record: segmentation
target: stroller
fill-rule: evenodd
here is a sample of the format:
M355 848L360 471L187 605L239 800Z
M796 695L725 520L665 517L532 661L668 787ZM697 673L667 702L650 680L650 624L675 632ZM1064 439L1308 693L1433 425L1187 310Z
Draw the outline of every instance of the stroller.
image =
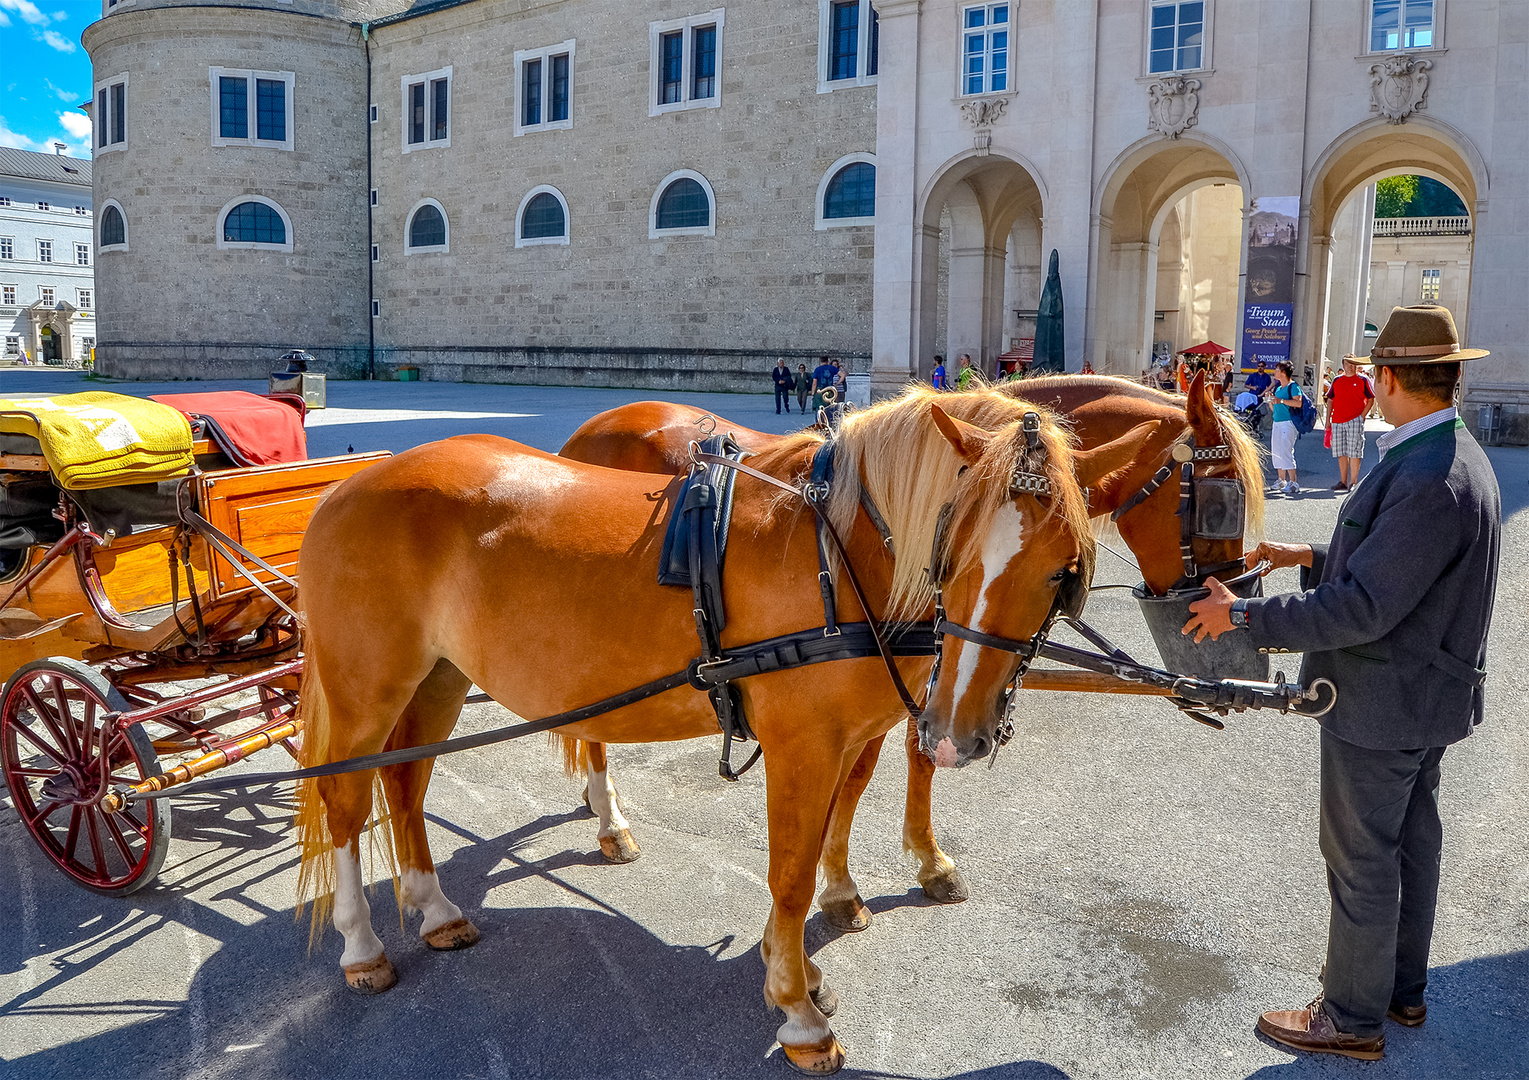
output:
M1263 402L1258 396L1245 390L1236 400L1233 407L1233 412L1243 424L1250 434L1256 438L1261 438L1261 429L1266 409Z

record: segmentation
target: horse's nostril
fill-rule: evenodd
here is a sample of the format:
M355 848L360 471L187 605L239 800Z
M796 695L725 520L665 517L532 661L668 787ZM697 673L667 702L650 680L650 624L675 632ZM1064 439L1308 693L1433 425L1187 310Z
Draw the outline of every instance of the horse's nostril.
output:
M987 738L979 736L975 741L971 756L973 760L980 760L986 757L990 749L990 743Z

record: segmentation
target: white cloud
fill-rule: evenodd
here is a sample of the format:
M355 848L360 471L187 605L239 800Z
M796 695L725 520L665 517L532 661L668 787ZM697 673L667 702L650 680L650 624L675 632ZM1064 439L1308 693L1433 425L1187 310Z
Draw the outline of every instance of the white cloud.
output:
M48 16L41 12L32 0L0 0L0 9L16 12L26 23L37 26L45 26L49 24L50 20Z
M7 27L11 25L9 17L2 11L0 11L0 27Z
M92 133L92 123L89 117L79 112L73 113L58 113L59 121L64 130L76 139L88 141Z
M41 152L49 149L45 142L40 142L20 133L11 130L3 117L0 117L0 146L31 150Z
M59 11L52 13L51 18L55 21L63 21L67 19L68 15L67 11Z
M78 114L78 120L83 122L83 130L78 132L74 117L59 113L60 130L41 140L22 133L11 130L4 117L0 115L0 146L17 148L43 153L53 153L55 149L52 144L56 141L66 143L65 156L89 159L91 155L90 122L83 114Z
M45 84L59 99L69 103L73 103L79 100L84 96L81 92L62 89L51 83L51 81L44 79Z
M42 31L42 40L51 47L60 52L71 53L75 51L76 47L75 43L59 34L52 29Z

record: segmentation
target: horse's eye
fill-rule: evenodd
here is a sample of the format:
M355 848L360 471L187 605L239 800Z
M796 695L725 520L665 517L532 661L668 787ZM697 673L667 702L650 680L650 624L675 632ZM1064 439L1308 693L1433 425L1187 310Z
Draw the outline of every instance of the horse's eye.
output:
M1055 584L1060 584L1066 578L1068 571L1065 567L1055 572L1049 579L1050 583Z

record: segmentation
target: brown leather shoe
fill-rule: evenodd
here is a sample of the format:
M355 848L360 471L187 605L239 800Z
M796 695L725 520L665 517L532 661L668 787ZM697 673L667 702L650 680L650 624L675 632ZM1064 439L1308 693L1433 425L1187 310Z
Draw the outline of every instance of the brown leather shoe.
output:
M1339 1032L1323 1007L1323 1000L1320 995L1304 1009L1298 1010L1265 1012L1260 1016L1257 1026L1260 1031L1281 1044L1302 1051L1334 1054L1364 1060L1380 1060L1384 1054L1384 1034L1366 1038Z
M1408 1027L1417 1027L1422 1025L1426 1018L1427 1011L1426 1004L1415 1006L1409 1006L1399 1005L1393 1002L1388 1009L1387 1015L1389 1019Z

